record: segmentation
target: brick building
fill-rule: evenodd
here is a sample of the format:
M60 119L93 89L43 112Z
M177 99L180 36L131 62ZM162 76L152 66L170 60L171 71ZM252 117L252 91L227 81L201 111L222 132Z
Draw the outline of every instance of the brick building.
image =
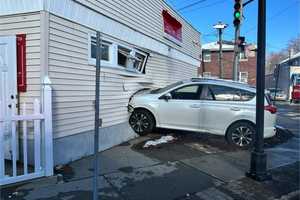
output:
M211 42L213 43L204 44L202 47L202 58L201 65L198 71L199 76L208 77L214 77L219 78L219 64L218 60L219 56L219 46L218 42ZM256 45L249 44L245 47L245 51L240 53L239 66L240 66L239 75L239 79L241 82L245 82L252 85L256 85ZM224 75L224 79L232 79L233 58L234 56L234 46L228 42L224 42L222 49L223 49L223 61Z

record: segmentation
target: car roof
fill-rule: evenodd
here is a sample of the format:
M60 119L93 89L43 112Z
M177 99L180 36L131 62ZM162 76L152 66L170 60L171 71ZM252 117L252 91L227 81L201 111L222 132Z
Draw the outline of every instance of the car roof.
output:
M247 90L252 92L256 93L256 88L245 83L240 82L236 81L220 79L212 78L193 78L183 81L183 83L195 83L211 84L222 85L230 87L234 87Z

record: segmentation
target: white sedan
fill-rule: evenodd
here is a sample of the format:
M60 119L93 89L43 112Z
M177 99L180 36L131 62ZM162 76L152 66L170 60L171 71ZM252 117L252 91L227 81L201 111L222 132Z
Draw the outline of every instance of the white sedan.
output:
M178 82L161 89L151 90L138 93L132 96L129 102L128 109L131 114L129 119L129 123L133 130L140 135L144 135L152 131L156 127L171 129L184 130L209 133L219 135L224 135L229 143L242 147L245 147L253 144L255 132L256 94L256 89L246 84L237 82L214 79L203 79L197 78ZM271 103L266 95L265 104L264 137L268 138L275 135L275 126L277 109Z

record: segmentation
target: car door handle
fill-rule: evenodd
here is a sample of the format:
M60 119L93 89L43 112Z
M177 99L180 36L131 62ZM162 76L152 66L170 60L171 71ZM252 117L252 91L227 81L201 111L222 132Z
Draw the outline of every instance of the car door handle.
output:
M192 108L200 108L202 106L199 104L193 104L189 106Z
M235 111L240 111L240 108L236 107L231 107L230 110Z

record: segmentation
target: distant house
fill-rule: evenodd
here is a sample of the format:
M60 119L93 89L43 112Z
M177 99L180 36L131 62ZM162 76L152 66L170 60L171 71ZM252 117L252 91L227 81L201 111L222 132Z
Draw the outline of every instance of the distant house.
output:
M276 66L275 70L278 75L273 75L275 74L266 75L265 84L266 82L266 88L272 88L276 87L276 80L277 76L278 76L278 80L277 87L285 91L285 92L290 100L291 96L292 88L292 81L293 77L298 76L300 76L300 52L294 54L290 54L289 57L283 60Z
M202 58L201 65L198 71L199 76L208 77L220 77L218 60L219 56L219 42L213 42L202 45ZM239 67L240 65L239 74L239 80L252 85L256 85L256 45L249 44L245 46L245 51L241 52L239 56ZM227 79L232 79L232 73L234 53L234 45L229 42L223 42L222 47L223 56L224 78Z

